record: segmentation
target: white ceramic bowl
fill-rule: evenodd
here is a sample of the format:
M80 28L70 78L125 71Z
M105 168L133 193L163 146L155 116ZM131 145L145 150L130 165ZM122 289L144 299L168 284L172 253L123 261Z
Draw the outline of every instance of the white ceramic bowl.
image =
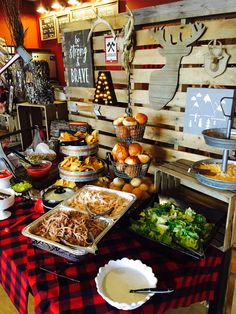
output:
M13 190L9 188L7 189L0 189L0 196L2 192L3 195L8 195L10 196L3 199L0 199L0 220L2 220L6 219L11 216L11 212L5 210L13 206L15 199L15 194Z
M12 177L12 175L8 170L5 169L1 170L0 171L8 171L6 172L10 174L4 177L1 177L0 180L0 189L2 189L9 188L10 186L10 180Z
M128 291L132 289L147 288L152 288L156 287L157 283L157 279L152 271L151 267L149 267L144 264L139 260L135 260L126 258L119 260L112 260L108 262L105 266L100 268L95 280L98 293L111 305L119 309L126 310L131 310L139 307L149 300L153 293L131 293Z

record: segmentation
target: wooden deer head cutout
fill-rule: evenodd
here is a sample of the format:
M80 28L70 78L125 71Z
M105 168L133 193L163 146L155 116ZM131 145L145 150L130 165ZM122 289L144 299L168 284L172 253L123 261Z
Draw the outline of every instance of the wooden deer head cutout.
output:
M165 27L160 27L156 32L158 43L163 47L160 50L160 54L166 57L166 62L163 68L159 70L155 70L151 73L149 87L149 98L150 104L153 108L158 110L165 106L174 96L178 86L179 76L179 70L182 58L190 54L192 48L191 44L201 37L204 32L206 28L202 23L195 22L194 24L191 24L192 32L191 36L183 42L181 31L179 34L179 40L175 43L173 43L171 34L167 39L165 33Z

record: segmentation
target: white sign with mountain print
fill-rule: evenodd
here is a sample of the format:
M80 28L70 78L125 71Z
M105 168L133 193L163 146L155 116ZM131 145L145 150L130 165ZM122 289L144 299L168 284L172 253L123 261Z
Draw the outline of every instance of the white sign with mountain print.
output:
M211 128L223 128L227 127L227 123L233 107L236 100L236 90L230 89L199 88L188 88L187 91L185 111L184 124L184 132L194 134L200 134L203 130Z

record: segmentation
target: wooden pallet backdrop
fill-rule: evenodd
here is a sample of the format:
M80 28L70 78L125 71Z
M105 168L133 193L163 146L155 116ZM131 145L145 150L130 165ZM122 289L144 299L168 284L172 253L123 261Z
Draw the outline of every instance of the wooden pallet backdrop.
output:
M216 5L216 1L198 1L196 6L195 1L186 0L171 4L151 7L133 11L135 18L136 42L136 49L133 63L132 104L133 113L142 112L148 115L149 119L142 144L145 149L151 153L154 159L150 172L154 172L156 163L163 161L174 161L180 159L185 159L196 161L208 157L221 158L222 154L221 150L206 145L202 136L184 133L183 128L186 92L187 87L213 87L236 88L236 2L224 0ZM119 63L108 67L105 63L104 40L104 34L110 34L105 25L99 24L93 33L94 67L95 82L99 71L108 69L111 73L117 99L119 106L100 105L100 116L95 115L93 100L95 88L67 87L67 97L70 120L85 120L100 132L100 143L99 156L104 157L106 152L111 150L117 141L112 124L114 118L125 113L127 105L127 75L121 65L119 55ZM174 98L162 110L154 110L149 106L148 88L150 75L154 68L161 67L165 64L165 58L160 55L156 40L152 29L161 25L166 25L170 28L173 35L173 39L177 38L180 29L184 38L192 32L188 24L196 21L203 23L207 28L206 32L193 46L193 50L189 56L183 57L181 65L178 90ZM214 39L220 40L230 57L227 70L221 75L215 78L208 75L203 66L204 62L204 54L208 51L207 44ZM93 20L88 20L66 24L63 29L63 34L75 30L90 29L92 24ZM120 31L127 20L126 14L120 14L114 17L106 17L113 28ZM234 158L234 152L230 152L230 157ZM67 71L65 67L65 74L67 79ZM63 47L65 53L64 42Z

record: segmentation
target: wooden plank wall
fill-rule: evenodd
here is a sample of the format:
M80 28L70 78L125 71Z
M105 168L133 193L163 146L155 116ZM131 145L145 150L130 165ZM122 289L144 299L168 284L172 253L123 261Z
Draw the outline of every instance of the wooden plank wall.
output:
M213 87L236 88L236 4L226 0L222 0L220 5L214 11L215 1L209 1L209 7L207 7L208 1L199 0L199 6L203 5L204 11L196 10L200 16L195 15L193 8L195 2L187 0L172 4L153 7L133 12L137 19L135 23L136 37L137 42L133 64L132 103L133 113L142 112L148 115L149 119L142 144L144 148L152 154L154 160L149 172L155 171L155 164L164 161L174 161L180 159L185 159L196 161L208 157L221 158L222 154L221 150L206 145L202 136L193 135L183 132L186 91L188 87ZM173 35L173 39L177 38L179 30L183 33L183 38L187 38L191 32L189 23L202 22L208 28L204 34L193 47L192 53L182 59L178 89L174 99L158 112L149 106L148 88L149 80L153 68L165 64L165 58L160 55L156 40L152 29L161 25L167 25ZM100 132L100 144L99 155L105 158L105 153L111 150L117 141L112 124L114 118L125 113L125 109L127 105L127 75L120 63L113 65L109 65L116 94L119 105L115 106L100 105L101 116L95 116L93 100L95 88L67 87L67 95L70 120L85 120ZM204 54L208 52L207 45L213 39L219 39L230 56L227 70L221 75L215 78L210 77L204 69ZM106 70L104 47L104 35L109 33L105 25L100 25L95 28L93 35L94 62L95 78L97 78L98 71ZM91 28L92 20L66 24L62 33L80 29ZM117 31L121 29L127 20L127 16L123 14L113 17L106 18ZM183 3L188 3L185 12ZM168 9L172 18L168 20ZM230 152L230 157L234 158L234 152ZM185 16L189 19L180 19ZM146 24L141 24L144 19ZM154 14L156 12L156 20Z

